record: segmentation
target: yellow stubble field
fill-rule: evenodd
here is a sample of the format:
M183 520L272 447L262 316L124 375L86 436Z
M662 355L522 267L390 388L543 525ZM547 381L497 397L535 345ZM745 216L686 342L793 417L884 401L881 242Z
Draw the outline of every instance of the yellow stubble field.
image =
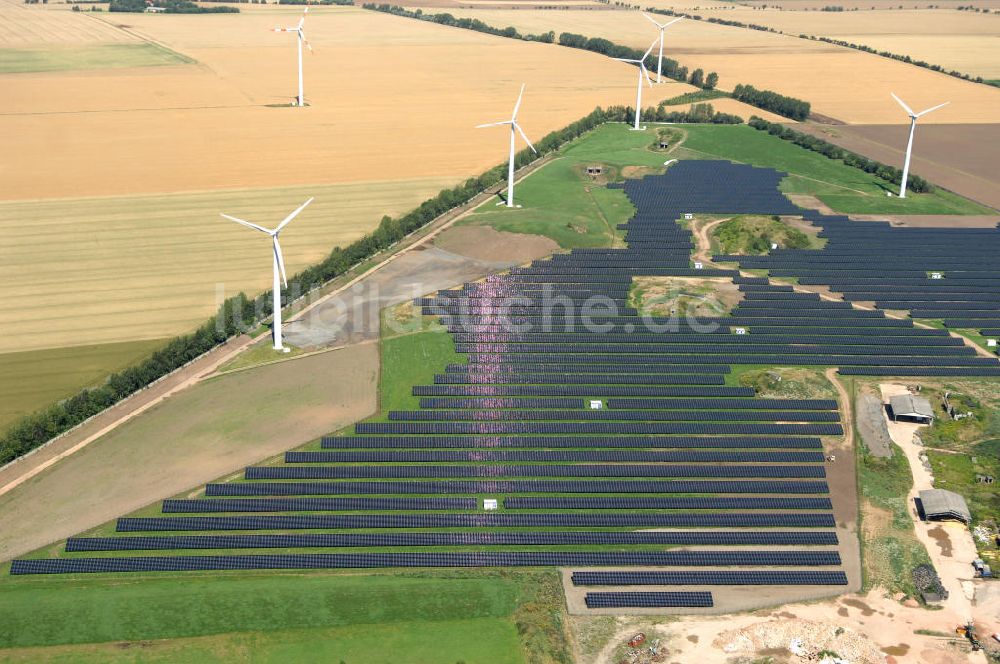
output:
M706 10L698 12L704 16L764 25L791 35L807 34L832 38L884 50L988 79L1000 79L1000 14L984 14L952 9L919 9L829 12L764 10L750 7L741 7L727 10Z
M924 119L929 123L1000 123L1000 90L858 51L783 35L684 19L666 30L666 54L692 69L698 67L719 73L721 89L729 89L741 82L807 100L815 112L851 124L898 124L906 119L888 93L895 92L915 107L925 107L951 99L952 105ZM575 11L519 10L515 11L456 9L454 15L475 17L494 25L512 25L524 32L564 31L599 37L645 49L656 37L656 29L636 11Z
M224 283L226 293L256 292L271 285L267 242L217 216L222 211L273 224L308 195L317 196L316 204L284 233L282 242L290 271L301 268L374 227L383 214L402 213L447 186L504 161L506 136L500 130L474 130L475 124L507 119L522 81L528 85L520 119L528 135L535 139L582 116L595 106L633 102L635 69L604 57L551 45L526 43L349 8L312 8L307 25L316 55L307 56L307 108L269 107L289 102L296 85L294 37L269 31L276 24L295 24L298 10L278 9L220 16L126 15L130 30L197 60L198 65L0 76L6 94L0 100L6 131L0 133L0 152L4 153L0 209L0 230L8 240L0 251L0 277L13 284L12 305L0 313L0 352L162 337L182 332L209 316L217 304L217 284ZM645 93L649 104L692 88L665 85Z

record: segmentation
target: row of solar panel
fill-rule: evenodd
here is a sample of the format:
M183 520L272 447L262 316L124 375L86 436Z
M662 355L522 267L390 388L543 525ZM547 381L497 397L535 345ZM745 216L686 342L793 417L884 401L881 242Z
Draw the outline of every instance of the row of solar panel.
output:
M714 606L711 592L595 592L585 594L585 605L591 609L626 608L687 608L710 607Z
M824 457L821 451L809 452L769 452L765 451L729 452L684 450L680 451L645 451L611 450L590 451L478 450L461 451L453 450L408 450L396 451L380 450L376 451L292 451L285 454L285 463L423 463L450 462L602 462L625 463L633 462L692 463L823 463Z
M729 481L695 480L645 481L641 480L607 481L596 480L581 481L516 480L470 481L378 481L364 482L342 481L308 482L236 482L221 484L207 484L206 496L329 495L389 495L396 494L419 495L464 494L576 493L595 494L605 493L630 494L650 493L659 494L795 494L810 495L828 493L828 487L825 481L773 481L735 480Z
M928 366L996 366L996 359L968 356L938 357L924 356L884 356L878 357L855 355L766 354L762 355L753 354L754 364L779 365L837 366L909 366L919 357L920 364ZM529 354L521 352L509 354L470 354L470 363L501 364L507 361L521 362L553 360L559 362L571 361L576 356L576 362L612 362L621 359L622 363L685 362L716 362L724 364L747 364L747 355L687 355L651 354L644 356L639 353L629 355L554 353L540 353L535 357Z
M486 384L509 383L554 384L611 384L656 385L722 385L726 382L722 375L672 374L635 374L631 373L611 374L574 374L570 373L532 374L485 373L445 374L435 374L433 384Z
M723 434L746 435L842 435L840 424L766 424L744 423L702 423L688 422L666 423L638 422L412 422L364 422L355 425L355 432L361 434L549 434L557 433L604 434Z
M938 346L884 345L855 346L830 343L813 346L800 346L792 344L777 344L757 343L752 334L744 337L745 341L729 341L740 337L733 335L724 342L708 343L682 343L671 346L669 340L658 343L545 343L523 344L485 343L468 344L455 343L457 353L495 354L516 353L598 353L611 352L628 354L641 353L659 354L664 353L738 353L746 355L771 354L838 355L864 356L868 355L961 357L975 354L975 349L960 345Z
M395 567L504 567L527 566L695 566L764 565L826 566L841 564L837 553L817 552L763 552L759 551L711 552L530 552L407 553L318 554L146 557L69 558L16 560L11 563L11 574L79 573L248 569L335 569Z
M241 512L266 511L357 511L404 510L476 510L479 505L477 498L331 498L275 499L219 499L215 500L193 499L177 499L163 500L162 511L166 513Z
M117 532L170 532L193 531L326 529L441 528L493 528L584 527L705 527L732 528L799 527L832 528L836 526L832 514L808 512L796 513L779 513L758 512L737 514L708 512L695 514L670 512L630 513L533 513L503 512L498 513L469 514L465 513L304 515L268 515L204 517L154 517L120 518L117 523Z
M703 344L707 340L704 334L647 333L643 332L630 334L591 332L586 333L553 331L546 333L513 334L509 333L455 333L452 340L461 344L503 343L508 344L523 343L628 343ZM798 334L785 334L777 335L755 332L739 340L739 344L818 344L835 343L841 345L865 345L892 342L894 337L879 335L836 335ZM950 337L914 335L906 340L907 345L962 346L962 340ZM733 339L724 337L718 341L734 343ZM717 339L719 334L713 334Z
M586 464L564 465L552 464L512 465L439 465L365 466L258 466L248 467L245 472L245 479L348 479L459 478L584 477L622 477L645 478L667 477L684 478L825 478L824 467L816 465L733 465L729 466L707 465L664 465Z
M439 448L473 448L477 450L495 448L605 448L637 447L644 448L706 448L749 449L770 448L793 449L823 449L820 439L813 437L751 437L631 436L491 436L427 436L413 437L391 436L342 436L323 438L320 446L325 449Z
M100 551L196 549L232 549L370 547L460 546L537 546L624 545L836 545L838 541L835 531L695 531L659 532L591 531L483 532L359 533L272 535L202 535L69 538L66 544L66 552Z
M571 386L565 385L553 386L513 385L506 386L484 385L470 385L446 385L414 386L410 392L415 396L557 396L563 395L598 396L661 396L665 397L684 396L749 396L753 394L752 388L732 387L670 387L648 386Z
M607 407L614 409L774 409L797 410L836 410L838 406L837 401L826 399L724 398L711 399L707 398L668 398L664 399L644 398L616 399L607 400ZM584 399L560 398L425 398L420 400L420 407L436 409L449 408L582 408L586 405Z
M449 410L390 411L388 419L394 421L544 421L552 420L569 421L753 421L839 422L839 416L837 412L821 411L724 410L628 410L624 409L574 410L462 410ZM608 382L615 382L614 377Z
M578 571L572 573L572 582L576 586L680 585L846 585L848 581L845 573L841 571L809 570L761 570L689 571L618 571L596 572Z

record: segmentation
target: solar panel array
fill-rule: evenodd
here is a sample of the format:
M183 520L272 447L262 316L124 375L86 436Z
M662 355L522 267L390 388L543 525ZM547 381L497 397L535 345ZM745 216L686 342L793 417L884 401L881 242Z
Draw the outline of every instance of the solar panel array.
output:
M423 312L440 317L464 358L411 389L418 406L356 425L353 434L326 437L317 448L289 453L278 463L247 468L241 479L207 485L204 497L163 501L163 515L119 519L116 536L71 538L63 557L14 561L12 574L189 570L549 565L614 568L622 571L573 573L574 584L607 586L844 585L821 437L843 434L835 400L757 398L752 388L733 385L730 364L833 366L857 375L986 375L1000 372L1000 365L939 330L914 326L912 321L850 306L852 301L876 300L890 309L903 302L952 324L960 320L1000 332L996 231L944 232L893 228L800 210L777 190L784 173L725 162L683 160L664 174L627 181L623 186L637 213L623 228L627 247L580 249L416 300ZM819 225L828 245L821 251L776 250L763 257L738 257L740 266L799 276L802 283L832 284L848 300L840 303L729 269L693 266L691 232L677 220L698 213L802 215ZM742 299L730 313L691 320L642 315L628 303L633 277L645 275L723 277L736 283ZM700 592L588 593L588 607L711 606L711 594ZM622 569L641 566L685 568L650 572ZM944 279L930 279L930 270L942 270Z
M606 592L586 593L585 598L586 607L593 609L616 608L680 608L713 607L713 600L710 592L698 591L700 592Z
M909 312L911 318L941 321L949 328L977 330L987 336L995 336L1000 326L1000 297L996 295L1000 280L1000 233L999 229L898 227L885 222L853 223L846 216L821 214L814 211L799 211L803 216L821 229L821 235L827 242L822 251L778 248L763 256L716 256L716 260L737 262L741 268L766 270L773 277L795 277L804 285L824 285L841 294L846 302L872 303L880 310ZM922 363L914 362L901 375L1000 375L995 366L963 370L962 374L918 373ZM851 371L855 375L886 375L883 368Z

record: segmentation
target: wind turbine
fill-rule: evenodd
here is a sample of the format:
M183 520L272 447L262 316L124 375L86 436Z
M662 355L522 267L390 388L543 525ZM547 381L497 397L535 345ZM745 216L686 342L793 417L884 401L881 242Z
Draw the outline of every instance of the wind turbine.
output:
M637 98L635 112L635 118L633 130L640 130L641 99L642 97L642 86L644 77L650 87L652 87L652 83L645 65L645 59L648 57L656 43L655 40L640 59L614 58L623 62L638 64L639 68L637 90Z
M513 195L514 187L515 151L515 131L520 134L530 149L537 154L537 150L535 149L517 121L517 116L522 100L525 84L522 84L521 89L510 120L478 125L474 128L481 128L505 125L510 125L510 145L508 175L508 187L506 207L510 208L515 207Z
M916 113L897 96L893 93L891 95L909 115L911 122L903 169L899 198L905 198L912 147L916 123L917 119L933 111L941 108L951 102L946 102L918 113Z
M311 196L307 201L292 212L273 230L268 229L244 220L224 214L220 216L250 228L268 234L272 239L273 259L273 348L277 350L287 352L282 345L281 314L281 288L282 282L287 288L287 282L282 254L278 237L283 228L314 200Z
M684 19L681 17L677 18L664 24L659 23L646 13L641 14L659 28L659 51L657 69L657 77L656 82L659 84L661 80L664 40L664 30L669 26Z
M297 106L301 107L304 106L303 56L303 44L308 48L311 53L313 52L311 45L305 37L303 24L308 9L308 5L304 10L299 22L296 27L285 27L287 28L276 27L272 30L275 32L293 32L297 34L298 48L298 91Z

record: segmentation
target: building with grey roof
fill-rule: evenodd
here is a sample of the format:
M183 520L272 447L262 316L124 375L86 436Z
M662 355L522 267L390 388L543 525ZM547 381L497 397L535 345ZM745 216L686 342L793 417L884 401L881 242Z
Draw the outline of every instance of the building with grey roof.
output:
M925 520L958 520L968 524L971 520L971 513L964 498L956 493L941 489L920 490L919 495L921 507Z
M934 415L934 411L929 401L925 398L907 394L905 395L894 396L890 398L890 407L892 415L894 421L906 421L927 424L933 423Z

